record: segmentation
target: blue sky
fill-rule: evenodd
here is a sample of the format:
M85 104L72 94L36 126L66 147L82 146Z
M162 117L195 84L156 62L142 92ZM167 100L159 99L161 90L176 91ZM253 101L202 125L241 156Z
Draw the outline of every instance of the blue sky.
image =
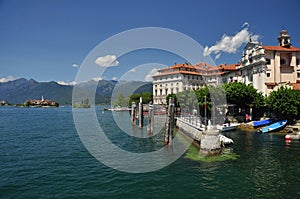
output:
M212 0L208 1L186 0L182 1L142 0L111 1L71 0L0 0L0 81L23 77L28 79L32 78L41 81L56 81L73 82L80 67L73 67L81 64L89 53L101 42L114 35L133 28L150 27L161 27L179 31L194 39L204 47L210 47L221 41L223 36L233 37L246 28L247 33L258 36L258 41L262 41L264 45L277 45L277 39L280 30L285 27L291 36L291 41L294 46L300 47L300 27L299 23L300 15L300 1L296 0L278 1L257 0L249 1L218 1ZM129 71L131 66L153 62L168 65L182 61L179 57L155 50L146 50L118 58L117 66L110 67L101 78L110 79L120 79L122 75ZM216 58L216 54L211 54L216 64L225 63L236 63L240 60L244 43L232 53L223 52Z

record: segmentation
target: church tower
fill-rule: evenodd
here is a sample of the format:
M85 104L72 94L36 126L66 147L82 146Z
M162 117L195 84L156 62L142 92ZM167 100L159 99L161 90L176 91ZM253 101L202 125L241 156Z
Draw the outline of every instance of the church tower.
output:
M290 39L290 35L288 35L288 31L283 29L283 30L280 31L280 37L279 35L278 40L279 46L285 47L289 48L291 46Z

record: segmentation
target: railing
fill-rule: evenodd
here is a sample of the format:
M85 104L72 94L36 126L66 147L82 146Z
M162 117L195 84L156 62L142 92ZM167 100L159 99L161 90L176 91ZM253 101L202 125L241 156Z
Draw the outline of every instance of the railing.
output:
M192 115L181 115L176 117L177 119L182 121L182 122L186 123L191 126L199 130L204 131L205 129L205 124L202 123L202 118L198 116Z

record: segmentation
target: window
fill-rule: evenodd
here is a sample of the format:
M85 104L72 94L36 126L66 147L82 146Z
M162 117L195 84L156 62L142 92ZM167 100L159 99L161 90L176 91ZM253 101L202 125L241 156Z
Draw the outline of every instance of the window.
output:
M267 77L270 77L270 73L267 73Z
M270 59L267 58L266 61L266 65L270 65L271 64Z
M280 65L284 65L286 63L285 59L281 59L280 61Z
M249 54L249 62L252 63L253 62L252 55L253 54Z
M162 89L160 89L160 96L162 96Z
M157 96L157 90L155 90L155 96Z
M300 64L299 61L300 61L298 57L296 60L296 65L299 65Z
M300 73L297 73L297 78L300 78Z

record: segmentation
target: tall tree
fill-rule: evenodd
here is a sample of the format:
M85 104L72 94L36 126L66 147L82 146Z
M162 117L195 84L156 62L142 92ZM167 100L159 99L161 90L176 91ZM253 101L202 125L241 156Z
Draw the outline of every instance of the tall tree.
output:
M238 83L230 83L224 84L224 86L226 93L227 101L230 103L237 105L237 107L245 107L245 106L258 108L262 106L264 106L264 98L262 94L263 93L258 92L252 85L245 85L247 84L236 82Z
M300 95L299 91L292 90L288 88L287 88L282 87L277 90L271 92L267 99L267 103L270 108L271 108L278 118L282 118L293 119L297 118L299 113L300 107L300 103L299 99Z

